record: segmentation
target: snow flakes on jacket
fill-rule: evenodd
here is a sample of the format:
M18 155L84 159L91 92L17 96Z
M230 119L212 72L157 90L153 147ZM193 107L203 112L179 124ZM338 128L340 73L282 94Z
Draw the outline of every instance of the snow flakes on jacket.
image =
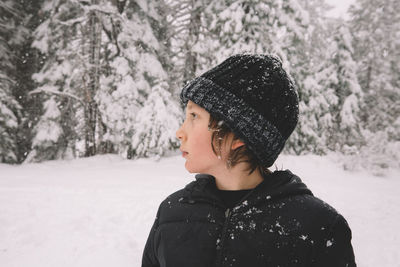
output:
M353 250L351 244L351 232L345 219L326 203L313 196L311 192L299 178L287 170L274 172L248 194L231 210L226 207L218 196L214 177L202 174L196 176L196 180L189 184L183 189L169 196L160 206L143 254L142 267L184 267L239 266L247 267L268 266L299 266L310 267L314 266L327 267L355 266Z

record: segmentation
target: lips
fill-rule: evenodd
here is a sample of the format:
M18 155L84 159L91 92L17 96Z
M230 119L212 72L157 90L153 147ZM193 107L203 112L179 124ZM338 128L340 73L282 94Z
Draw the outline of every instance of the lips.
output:
M184 157L188 155L188 152L184 151L185 150L180 149L182 153L183 158Z

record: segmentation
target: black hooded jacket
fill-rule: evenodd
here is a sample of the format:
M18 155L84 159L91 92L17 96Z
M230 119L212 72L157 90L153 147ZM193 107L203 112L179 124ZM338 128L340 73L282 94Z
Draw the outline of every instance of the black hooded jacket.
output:
M356 266L351 242L351 232L345 219L330 206L314 196L298 177L287 171L276 171L265 178L263 182L250 192L232 209L228 209L218 196L214 177L202 174L196 175L196 179L185 187L166 198L160 205L157 216L145 246L142 263L142 267L218 267L222 266L265 267L275 266L334 267Z

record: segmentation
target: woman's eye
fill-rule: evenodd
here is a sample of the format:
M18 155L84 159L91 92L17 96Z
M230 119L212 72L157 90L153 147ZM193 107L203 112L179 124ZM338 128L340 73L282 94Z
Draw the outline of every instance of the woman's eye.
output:
M192 118L193 119L197 117L197 114L193 113L190 113L190 114Z

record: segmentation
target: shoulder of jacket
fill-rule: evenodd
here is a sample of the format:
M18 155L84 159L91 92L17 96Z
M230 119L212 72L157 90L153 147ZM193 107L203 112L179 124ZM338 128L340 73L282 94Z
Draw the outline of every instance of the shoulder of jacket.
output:
M289 221L294 220L299 223L299 228L311 234L313 233L319 236L325 232L328 231L340 215L333 207L320 199L311 195L305 194L296 195L280 198L275 201L272 199L270 206L275 210L273 214L279 215ZM282 209L285 209L284 213L282 215Z
M191 190L196 190L196 186L201 186L197 180L191 182L181 189L171 194L163 200L159 206L157 217L157 227L166 223L174 223L184 221L188 216L188 212L190 212L187 208L187 200L191 193Z
M352 233L350 228L345 218L341 214L337 213L335 218L330 224L325 231L321 233L319 241L315 245L311 257L315 263L315 266L356 266L354 257L354 253L351 245Z
M338 213L336 209L331 206L331 205L319 198L315 196L311 195L305 195L304 198L304 203L309 206L316 210L316 211L325 213L335 217Z
M171 204L174 203L180 202L183 198L185 198L189 195L191 191L195 190L200 187L203 186L204 182L203 180L194 180L189 183L183 188L181 189L176 191L168 196L161 202L160 207L161 208L166 207L170 208Z
M295 208L297 215L302 218L303 227L311 233L312 232L321 238L325 236L329 236L337 228L344 228L348 227L347 223L344 217L334 208L330 205L324 201L314 196L310 195L301 195L294 197L294 201L299 203L299 206Z
M338 216L341 216L337 210L329 204L321 199L317 197L310 195L305 195L303 196L302 197L302 204L311 216L315 217L317 221L318 221L322 224L326 225L330 225L332 224L337 220Z

